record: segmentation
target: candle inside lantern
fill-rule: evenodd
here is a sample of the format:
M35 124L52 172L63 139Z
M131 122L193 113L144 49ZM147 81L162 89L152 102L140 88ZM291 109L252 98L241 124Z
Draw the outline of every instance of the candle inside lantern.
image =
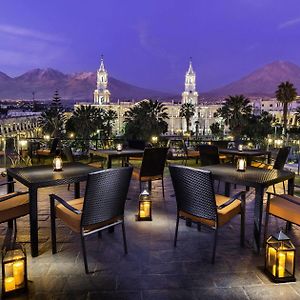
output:
M243 151L243 145L241 144L238 145L238 150L241 151Z
M270 247L269 246L268 253L268 265L270 266L276 263L276 250L274 248Z
M5 292L7 292L15 290L15 278L13 277L8 277L6 278L5 279L4 285L5 287Z
M22 285L24 282L24 262L22 261L18 261L13 264L13 274L15 281L15 285Z
M124 146L120 143L119 142L116 146L117 151L122 151L123 147Z
M62 169L62 164L63 166L62 161L62 160L60 156L56 156L53 161L53 167L54 171L61 171Z
M246 169L246 160L243 158L239 158L237 162L237 170L240 171L245 171Z
M144 208L145 216L147 216L147 218L150 214L150 203L149 202L145 202L144 204Z

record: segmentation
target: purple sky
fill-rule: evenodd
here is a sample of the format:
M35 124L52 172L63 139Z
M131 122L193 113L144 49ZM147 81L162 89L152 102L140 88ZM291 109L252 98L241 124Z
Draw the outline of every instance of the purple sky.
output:
M171 0L109 0L105 1L93 0L62 0L40 1L33 0L19 1L0 1L0 70L11 76L19 75L29 69L51 67L65 72L94 71L98 68L101 53L104 53L105 63L110 75L121 80L140 86L164 91L181 92L183 88L184 74L188 66L188 58L192 55L194 68L197 73L197 87L200 93L230 82L267 63L277 60L287 60L300 65L300 0L191 0L187 1Z

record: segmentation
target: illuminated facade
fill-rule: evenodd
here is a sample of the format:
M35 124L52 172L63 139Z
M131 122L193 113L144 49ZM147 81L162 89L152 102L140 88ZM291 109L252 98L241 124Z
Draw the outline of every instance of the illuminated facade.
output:
M190 58L189 68L185 76L185 90L182 94L182 104L186 103L190 103L196 106L198 106L198 93L196 90L196 75L193 69L192 65L192 61Z
M100 105L105 104L109 104L110 102L110 93L108 89L107 90L108 82L108 74L105 68L104 63L103 56L101 56L101 59L100 66L97 72L97 88L98 89L94 90L94 104L98 104Z

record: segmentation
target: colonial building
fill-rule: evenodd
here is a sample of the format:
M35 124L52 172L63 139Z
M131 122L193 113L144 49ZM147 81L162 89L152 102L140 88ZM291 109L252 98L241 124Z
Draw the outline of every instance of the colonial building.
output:
M167 109L167 112L169 116L168 123L168 134L180 134L186 131L186 124L184 119L179 116L181 105L185 103L192 103L195 107L195 114L192 119L190 129L196 133L205 135L210 134L210 125L215 122L214 113L220 106L220 104L207 105L203 103L198 103L198 93L196 90L196 74L193 69L192 62L190 59L188 70L185 75L184 91L182 94L182 99L180 103L172 100L163 103ZM145 100L147 99L142 99L139 101L119 101L115 103L110 102L109 82L108 81L107 71L104 66L103 56L102 55L99 69L97 72L97 88L94 92L94 99L93 103L81 103L75 104L74 108L88 105L99 107L108 110L110 109L115 111L118 117L115 123L113 130L116 134L122 134L124 126L125 113L134 105L141 101Z

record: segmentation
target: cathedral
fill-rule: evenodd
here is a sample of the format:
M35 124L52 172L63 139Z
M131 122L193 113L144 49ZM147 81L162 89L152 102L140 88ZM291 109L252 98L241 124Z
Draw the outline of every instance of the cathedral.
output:
M185 119L179 116L181 105L189 102L195 106L195 113L191 121L190 129L199 134L210 134L210 126L215 120L213 116L219 105L204 105L203 103L199 103L198 99L199 95L196 89L196 74L193 68L191 59L190 58L188 69L185 75L184 92L183 90L181 101L177 102L171 99L167 102L163 103L167 109L167 112L169 116L168 123L168 134L172 135L175 134L183 134L186 130L186 124ZM122 134L124 125L124 116L125 112L138 102L147 99L142 99L138 101L128 100L126 101L110 102L110 95L108 77L108 73L104 65L104 59L101 55L100 66L97 72L97 77L96 88L94 91L94 98L93 103L88 102L75 104L74 108L81 106L85 106L89 105L99 107L100 105L103 109L114 110L117 114L118 118L115 123L113 130L116 134Z

